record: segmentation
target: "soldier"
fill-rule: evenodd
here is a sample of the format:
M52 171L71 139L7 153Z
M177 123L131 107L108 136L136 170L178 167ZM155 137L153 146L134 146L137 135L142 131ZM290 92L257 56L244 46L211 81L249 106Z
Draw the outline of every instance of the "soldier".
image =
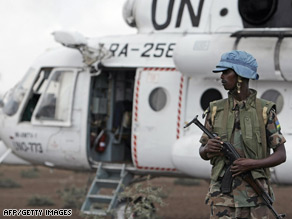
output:
M222 72L221 77L221 81L224 88L229 91L226 99L211 102L209 108L205 113L206 117L205 126L210 132L217 133L219 137L215 139L209 139L204 133L200 139L201 145L199 153L203 160L209 160L212 166L211 179L209 191L206 197L206 202L211 208L210 218L268 218L268 208L256 194L253 190L239 175L247 171L251 171L252 176L260 181L268 194L274 199L272 189L269 183L270 176L268 167L274 167L286 161L286 153L284 144L286 140L281 133L280 125L276 115L276 107L274 103L261 99L256 98L257 91L249 88L249 79L258 80L257 65L256 59L251 55L243 51L232 51L222 55L220 62L213 71L215 73ZM233 176L232 189L231 193L223 194L220 188L222 179L227 167L227 160L221 152L223 141L228 141L232 143L241 157L241 158L233 162L231 169ZM274 149L271 155L270 149Z

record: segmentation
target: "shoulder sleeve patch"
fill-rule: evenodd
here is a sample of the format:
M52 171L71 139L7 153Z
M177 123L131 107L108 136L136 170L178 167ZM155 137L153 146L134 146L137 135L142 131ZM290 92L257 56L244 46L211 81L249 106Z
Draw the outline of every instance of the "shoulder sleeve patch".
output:
M203 120L205 118L208 113L210 113L210 107L208 107L204 112L202 116Z
M217 109L217 106L213 106L212 110L211 119L212 124L214 124L215 117Z

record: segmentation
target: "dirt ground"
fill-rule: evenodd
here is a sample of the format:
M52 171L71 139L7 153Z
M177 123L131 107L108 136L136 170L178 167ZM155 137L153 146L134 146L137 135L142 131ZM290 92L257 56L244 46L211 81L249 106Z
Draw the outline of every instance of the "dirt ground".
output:
M29 166L16 166L0 165L0 185L5 181L9 180L19 184L20 187L12 188L4 188L0 186L0 218L61 218L59 217L47 217L43 216L33 217L16 216L12 217L3 217L3 209L61 209L65 206L64 196L61 197L57 191L65 191L65 189L73 187L86 189L90 183L89 178L94 176L94 172L78 172L65 170L51 169L39 166L35 167ZM158 218L175 219L201 219L208 218L209 212L209 208L204 203L204 198L208 188L208 182L203 180L189 181L179 180L175 178L166 178L162 177L151 180L152 186L159 186L163 188L163 199L167 206L161 207L157 210ZM292 218L292 210L291 206L292 202L292 186L281 186L273 185L276 196L276 201L274 205L275 209L279 212L288 214L286 218ZM36 195L50 199L53 205L49 206L29 206L29 200ZM73 209L73 215L66 218L74 219L81 218L79 210ZM34 175L35 171L38 174Z

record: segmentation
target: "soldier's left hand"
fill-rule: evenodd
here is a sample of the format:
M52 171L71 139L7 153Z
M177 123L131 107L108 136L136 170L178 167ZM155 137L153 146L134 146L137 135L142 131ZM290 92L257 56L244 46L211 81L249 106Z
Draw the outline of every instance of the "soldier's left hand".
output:
M236 160L235 160L232 165L231 167L231 171L233 174L232 176L234 177L239 175L254 168L254 164L255 160L251 159L244 158L240 158Z

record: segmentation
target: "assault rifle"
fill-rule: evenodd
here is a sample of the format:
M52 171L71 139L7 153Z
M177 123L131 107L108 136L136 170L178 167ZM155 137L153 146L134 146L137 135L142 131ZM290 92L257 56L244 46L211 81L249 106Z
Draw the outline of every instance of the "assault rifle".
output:
M228 142L223 142L223 146L222 151L225 156L228 160L229 164L227 169L222 180L222 188L221 186L222 193L230 193L232 188L232 183L233 179L232 177L232 173L230 170L232 163L236 160L240 158L240 156L232 144ZM285 217L285 214L278 214L271 204L273 204L273 200L265 190L259 181L254 179L250 171L244 173L242 173L241 176L253 189L257 194L258 196L262 198L264 202L267 206L272 212L276 219L281 219ZM185 128L189 126L193 123L199 127L210 139L214 139L218 136L216 134L212 134L208 129L206 129L204 125L197 119L198 115L193 119L193 120L183 127Z

